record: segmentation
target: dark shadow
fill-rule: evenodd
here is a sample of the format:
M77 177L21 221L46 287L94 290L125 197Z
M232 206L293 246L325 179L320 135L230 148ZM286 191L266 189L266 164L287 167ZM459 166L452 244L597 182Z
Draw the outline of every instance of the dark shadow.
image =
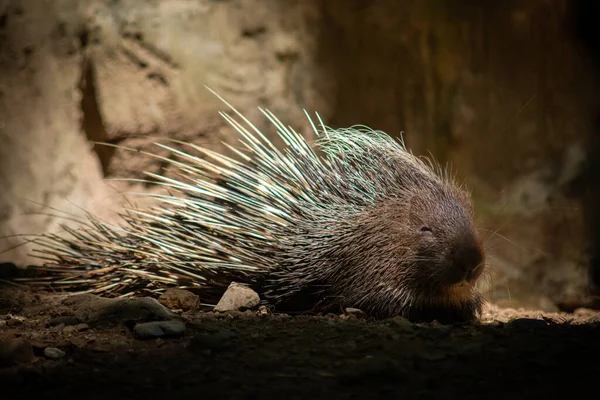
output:
M594 295L600 295L600 109L598 112L593 130L589 131L587 167L579 180L578 188L583 198L584 213L589 233L590 259L590 288ZM578 0L571 3L573 14L573 27L575 34L581 42L595 70L600 72L600 3L593 0ZM598 87L598 82L592 82L596 87Z
M98 102L95 84L96 80L93 61L88 58L84 57L80 87L82 97L81 102L81 109L82 117L81 126L89 141L94 142L94 150L97 154L101 164L103 176L107 177L110 161L115 151L115 148L95 143L108 143L108 137L101 114ZM81 45L84 51L87 44L87 35L83 33L80 37Z

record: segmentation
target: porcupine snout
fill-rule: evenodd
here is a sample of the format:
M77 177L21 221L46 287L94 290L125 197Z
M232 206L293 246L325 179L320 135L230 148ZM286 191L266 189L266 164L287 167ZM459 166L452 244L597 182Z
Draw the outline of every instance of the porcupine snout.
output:
M482 249L475 237L468 235L455 243L449 253L450 269L448 277L450 285L465 281L471 283L475 281L481 274L483 270L484 261L484 257Z

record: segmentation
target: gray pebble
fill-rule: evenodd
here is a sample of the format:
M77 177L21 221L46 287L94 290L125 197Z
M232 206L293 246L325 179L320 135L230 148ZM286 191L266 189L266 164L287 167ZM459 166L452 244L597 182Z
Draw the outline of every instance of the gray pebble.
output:
M66 326L63 330L64 333L69 333L81 331L85 331L85 330L89 329L89 325L84 323L82 324L73 325L69 326Z
M134 328L134 334L141 339L152 339L164 337L181 337L185 332L186 327L184 321L174 320L169 321L157 321L137 324Z
M367 316L365 312L357 308L347 308L346 307L345 312L347 315L355 317L359 319L365 319Z
M405 318L400 316L396 316L396 317L390 319L389 321L391 325L403 331L410 331L414 330L414 325L409 320Z
M44 355L46 358L53 359L59 359L65 356L66 354L65 352L57 348L53 347L46 347L44 350Z
M68 297L67 299L63 300L63 304L69 306L73 309L75 317L79 320L78 323L84 322L89 324L92 323L100 325L109 325L121 323L130 320L148 320L149 318L164 319L176 318L176 315L167 308L161 304L156 299L148 297L130 298L121 298L117 299L109 298L105 298L90 294L82 294Z

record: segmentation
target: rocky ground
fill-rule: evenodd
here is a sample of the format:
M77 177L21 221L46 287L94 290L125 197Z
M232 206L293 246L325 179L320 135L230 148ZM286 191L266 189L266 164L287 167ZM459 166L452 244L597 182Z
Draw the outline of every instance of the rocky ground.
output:
M600 313L590 310L578 310L572 314L544 314L540 312L487 307L480 324L468 325L413 324L400 317L382 321L368 320L356 309L340 315L294 316L271 314L265 307L252 311L205 312L198 309L197 299L188 293L176 292L157 300L149 298L115 300L86 295L63 298L7 286L0 289L0 386L3 398L83 398L87 399L214 398L270 399L337 398L374 398L549 399L563 394L576 397L590 390L600 371L597 361L600 354ZM220 308L237 307L234 300ZM244 301L254 303L252 296L245 295Z

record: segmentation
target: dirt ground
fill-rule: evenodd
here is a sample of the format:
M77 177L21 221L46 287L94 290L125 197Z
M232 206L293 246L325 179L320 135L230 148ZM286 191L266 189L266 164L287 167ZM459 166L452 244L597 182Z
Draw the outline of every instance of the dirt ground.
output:
M401 317L376 322L357 315L289 316L253 311L222 313L191 311L173 313L187 324L183 336L142 340L134 334L133 325L151 317L127 316L86 323L76 320L73 306L57 296L38 294L11 287L0 287L0 363L0 386L3 398L17 399L22 398L148 399L152 398L253 399L379 398L544 399L565 395L577 398L590 389L600 371L597 361L600 354L600 312L582 309L572 314L542 314L538 312L487 307L480 324L450 326L437 324L413 324Z

